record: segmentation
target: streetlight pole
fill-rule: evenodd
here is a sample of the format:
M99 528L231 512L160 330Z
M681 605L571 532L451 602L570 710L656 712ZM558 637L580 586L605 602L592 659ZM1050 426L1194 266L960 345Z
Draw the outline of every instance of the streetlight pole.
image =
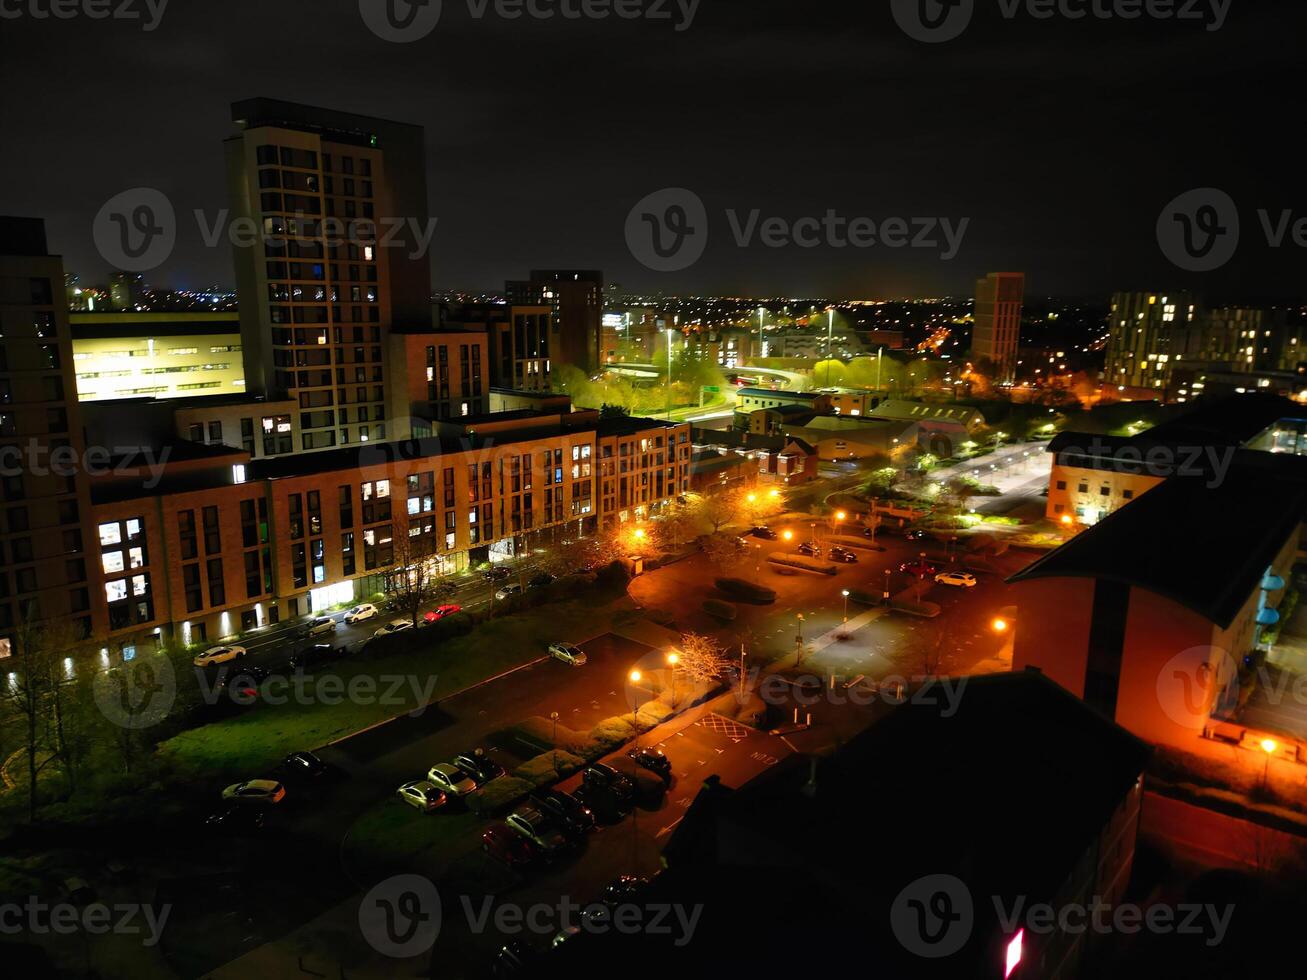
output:
M550 713L552 725L552 736L551 740L554 747L552 755L553 767L556 773L558 772L557 759L557 742L556 737L559 714L556 710Z
M746 652L744 642L741 640L740 655L740 697L742 698L744 694L745 684L745 664Z
M883 356L883 346L878 347L877 360L877 375L876 386L878 397L881 390L881 371Z
M628 676L632 686L632 695L635 707L633 714L633 719L638 725L638 718L640 707L638 695L638 689L635 685L639 683L642 678L642 673L637 669L633 669Z
M847 624L848 620L848 602L850 591L846 589L842 590L843 602L843 622Z
M677 651L673 650L667 654L666 660L671 669L671 707L675 711L676 703L675 691L676 675L676 666L679 661L679 655Z
M673 332L672 328L668 328L666 332L667 346L667 360L668 364L667 371L667 417L670 422L671 417L672 403L672 342Z
M833 337L833 328L834 308L829 309L828 324L827 363L827 385L829 388L830 380L830 361L832 357Z

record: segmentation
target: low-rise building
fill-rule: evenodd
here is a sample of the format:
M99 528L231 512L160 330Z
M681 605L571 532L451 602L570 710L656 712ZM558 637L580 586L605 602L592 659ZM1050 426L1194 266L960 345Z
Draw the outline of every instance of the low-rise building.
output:
M890 454L902 445L915 444L918 440L918 434L911 423L866 417L819 416L798 424L787 424L782 427L787 438L799 438L815 447L820 459L830 461L863 459Z

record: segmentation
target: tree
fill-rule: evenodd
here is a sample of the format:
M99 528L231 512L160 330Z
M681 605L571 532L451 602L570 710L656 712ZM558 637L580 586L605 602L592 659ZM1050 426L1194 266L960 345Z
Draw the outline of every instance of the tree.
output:
M665 550L674 551L679 550L681 543L693 537L698 523L689 505L675 504L654 522L653 531L659 546Z
M428 536L411 537L407 535L394 543L394 564L385 576L386 593L392 597L397 609L405 613L414 624L418 623L422 614L429 608L439 604L451 596L456 587L453 581L445 574L443 561L434 551L434 537Z
M715 533L704 540L703 549L711 562L724 572L734 571L742 560L743 561L750 551L749 547L736 535L721 533Z
M678 659L675 669L684 676L697 683L710 684L719 678L734 665L733 660L725 655L723 648L710 637L692 633L684 633L682 637L681 644L678 650Z
M605 420L629 417L630 413L629 409L622 405L603 403L600 408L600 419Z
M895 662L923 679L940 676L945 662L953 652L949 639L949 628L937 620L925 621L908 637L895 658Z
M694 510L697 517L711 527L712 533L716 534L725 526L739 518L741 497L738 490L726 489L700 496L695 503Z

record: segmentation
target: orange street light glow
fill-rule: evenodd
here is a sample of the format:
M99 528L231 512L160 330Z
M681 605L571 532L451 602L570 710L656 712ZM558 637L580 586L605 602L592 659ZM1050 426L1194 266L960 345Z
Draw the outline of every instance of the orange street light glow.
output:
M783 538L788 541L792 539L794 533L790 530L785 530L783 533Z
M1261 741L1260 745L1264 752L1271 754L1275 752L1278 747L1278 743L1274 740L1269 738Z
M643 678L641 673L638 669L630 671L629 678L632 683L637 683Z
M645 531L641 528L637 528L634 533L635 539L643 539L645 536Z
M843 511L839 511L836 515L837 521L843 522L846 518L847 514Z
M675 651L670 651L666 657L666 661L669 665L674 666L679 662L679 654Z
M1061 518L1061 523L1068 525L1072 523L1072 517L1068 514L1064 514Z
M1007 630L1008 624L1006 620L1000 617L996 617L992 622L992 627L995 632L1003 632Z

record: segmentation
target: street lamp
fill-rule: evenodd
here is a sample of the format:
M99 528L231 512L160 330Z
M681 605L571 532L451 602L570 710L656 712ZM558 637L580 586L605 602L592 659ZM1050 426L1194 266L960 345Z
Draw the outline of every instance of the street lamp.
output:
M1260 741L1260 746L1265 754L1264 770L1262 784L1263 791L1266 789L1269 770L1269 763L1272 756L1278 748L1278 743L1273 739L1267 738Z
M632 669L629 674L629 680L632 685L632 694L635 705L633 719L638 722L638 717L640 706L638 695L638 689L633 686L637 684L642 680L642 673L637 669Z
M850 594L850 590L846 589L842 590L843 602L843 622L848 623L848 617L847 613L848 607L848 601Z
M671 707L675 710L676 703L675 694L676 666L679 661L679 653L675 650L667 652L666 661L671 669Z
M1008 628L1008 623L1003 617L997 617L992 620L991 626L995 633L1004 633Z
M554 747L552 762L556 774L558 772L557 759L557 738L556 738L559 715L558 711L553 711L550 715L552 726L552 740Z
M793 533L791 529L787 529L782 532L782 536L785 541L791 541L793 537Z

